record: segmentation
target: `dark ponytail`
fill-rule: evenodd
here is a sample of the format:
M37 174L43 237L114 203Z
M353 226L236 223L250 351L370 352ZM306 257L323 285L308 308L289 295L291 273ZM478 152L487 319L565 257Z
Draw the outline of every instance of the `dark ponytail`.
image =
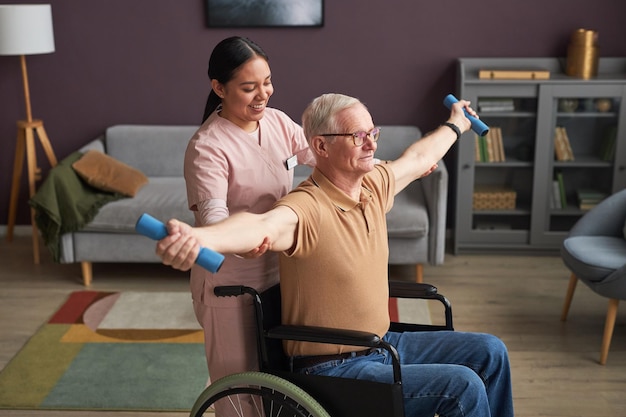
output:
M216 79L220 84L225 84L233 78L238 68L250 59L258 55L268 61L268 57L260 47L252 41L246 38L235 36L223 40L215 46L210 56L208 70L208 76L210 80ZM210 114L214 112L221 103L220 97L211 89L206 102L202 123L206 121Z
M204 123L208 118L215 110L221 104L221 100L219 96L211 89L211 90L207 98L207 101L205 107L202 123Z

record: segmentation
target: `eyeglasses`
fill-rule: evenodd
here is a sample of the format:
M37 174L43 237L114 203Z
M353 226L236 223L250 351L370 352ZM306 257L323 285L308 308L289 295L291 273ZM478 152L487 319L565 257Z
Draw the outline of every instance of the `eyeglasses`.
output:
M380 127L376 127L368 132L360 131L352 133L337 133L321 134L318 136L352 136L353 142L355 146L362 146L367 136L374 142L377 141L380 135Z

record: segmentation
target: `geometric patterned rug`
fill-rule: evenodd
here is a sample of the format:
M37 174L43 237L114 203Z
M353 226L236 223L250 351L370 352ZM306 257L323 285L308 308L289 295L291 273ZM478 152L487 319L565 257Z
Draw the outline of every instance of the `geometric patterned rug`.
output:
M71 294L68 299L51 318L36 333L0 373L0 408L25 409L188 411L208 381L203 341L203 334L196 320L189 292L117 292L78 291Z
M103 410L156 411L188 411L207 384L208 378L202 332L195 318L189 292L113 292L79 291L71 294L63 305L36 333L0 373L0 409ZM427 302L423 300L390 299L389 308L391 320L424 323L430 323L430 314Z

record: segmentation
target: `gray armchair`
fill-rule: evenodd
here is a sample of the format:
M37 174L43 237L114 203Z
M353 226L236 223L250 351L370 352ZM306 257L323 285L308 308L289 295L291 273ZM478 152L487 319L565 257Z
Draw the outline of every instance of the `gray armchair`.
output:
M613 332L619 300L626 300L626 240L624 236L626 220L626 189L612 195L591 210L578 220L563 243L561 249L561 254L564 264L572 271L561 317L562 322L566 320L577 283L580 280L598 295L609 298L609 301L601 349L600 364L605 365Z
M389 265L416 265L416 282L423 282L423 265L427 263L433 265L443 264L445 251L445 237L447 206L448 173L443 160L438 163L438 169L426 177L414 182L396 196L393 208L387 215L389 250ZM421 137L421 132L416 126L382 125L376 157L382 160L393 160L398 158L406 148ZM311 173L308 167L297 166L293 183L296 185Z

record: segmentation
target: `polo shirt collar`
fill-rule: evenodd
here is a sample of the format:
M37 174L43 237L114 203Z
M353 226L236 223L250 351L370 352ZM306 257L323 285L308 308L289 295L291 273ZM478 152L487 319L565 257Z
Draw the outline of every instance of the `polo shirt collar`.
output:
M351 198L341 190L334 185L325 175L316 168L315 167L311 175L312 182L318 187L332 200L334 205L339 209L346 212L362 204L363 209L373 198L372 192L362 185L361 190L360 201L356 201Z

